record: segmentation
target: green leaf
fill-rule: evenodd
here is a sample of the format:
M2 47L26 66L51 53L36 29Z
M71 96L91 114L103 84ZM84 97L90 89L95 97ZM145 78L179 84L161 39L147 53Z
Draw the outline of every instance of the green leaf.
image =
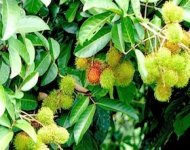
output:
M2 116L5 110L6 101L6 97L5 93L4 88L1 84L0 87L0 118Z
M141 2L144 2L144 3L157 3L159 0L140 0ZM179 0L177 0L178 2ZM173 1L175 1L173 0ZM176 0L175 0L176 1Z
M73 22L73 21L75 18L77 11L79 7L80 3L77 1L78 2L74 2L70 4L69 8L66 12L65 16L68 21L69 22Z
M59 5L61 5L68 1L69 0L60 0Z
M8 48L9 52L9 58L11 69L11 73L10 77L11 79L15 77L20 74L22 65L20 56L19 55L19 54L14 46L14 44L13 46L10 42L9 45L9 50Z
M126 17L122 19L121 22L122 24L123 38L126 42L130 42L132 46L133 45L135 44L134 31L133 24L130 18L128 17Z
M22 15L21 8L18 6L17 1L13 0L3 0L2 13L3 29L3 36L2 40L6 40L12 36L14 33L15 35L18 19L19 21Z
M16 113L15 110L15 105L14 105L16 101L15 99L10 97L11 96L6 95L6 110L7 110L9 115L14 123L15 119Z
M49 26L40 18L37 16L26 16L22 17L18 22L17 27L17 33L22 33L22 34L34 32L46 30L49 30Z
M129 4L129 0L115 0L118 5L124 12L125 13L127 13L128 8Z
M26 78L23 82L21 86L21 90L24 91L28 91L36 85L38 80L39 74L38 72L34 72L32 73L28 76Z
M90 126L91 123L93 119L94 114L96 109L96 105L92 104L93 105L88 106L86 110L83 112L78 121L74 127L74 138L77 145L81 140L83 136Z
M7 115L7 114L4 113L0 118L0 125L6 127L10 128L11 126L10 120L9 119Z
M39 56L40 57L36 58L35 67L36 65L35 71L38 72L39 72L39 76L42 76L48 69L51 63L51 57L49 53L48 52L44 52L44 51L40 53L39 52Z
M49 50L49 45L48 41L43 35L38 32L35 32L35 33L40 39L44 47L48 50Z
M0 60L0 84L4 84L9 78L10 71L10 67L2 60Z
M89 9L93 8L97 8L106 10L111 11L117 14L121 14L121 10L118 8L116 4L111 1L113 0L86 0L85 5L84 3L83 11L89 10Z
M125 52L125 43L123 37L122 31L121 24L115 24L112 28L112 40L113 42L115 47L123 53Z
M131 0L131 4L133 9L133 13L134 12L136 17L138 18L142 18L141 9L140 4L140 0Z
M24 8L30 13L33 14L37 14L42 6L43 6L40 0L26 0L24 4Z
M25 38L25 42L27 53L28 51L29 58L28 65L30 65L34 63L35 55L35 49L32 43L29 39Z
M30 123L24 120L17 120L15 124L13 125L16 127L23 130L25 132L32 138L34 142L37 142L37 137L36 133L34 129L30 124Z
M144 55L140 50L136 49L135 48L135 52L138 64L138 70L141 76L141 77L143 80L147 78L148 74L148 72L145 66L145 56Z
M5 150L9 145L9 143L10 143L12 139L14 134L12 130L2 127L0 127L0 144L1 150Z
M190 8L185 7L183 8L185 13L184 14L184 20L188 22L190 22Z
M51 1L52 0L41 0L42 2L43 3L44 3L46 7L50 5Z
M52 38L50 38L49 42L50 48L50 52L54 60L56 60L58 57L60 53L60 46L58 42Z
M75 55L78 57L90 57L94 55L106 46L109 41L110 41L111 37L111 33L109 28L102 28L91 40L84 43L83 46L79 45L78 44L76 48L75 49Z
M58 73L58 69L56 64L54 63L52 63L52 64L49 68L48 70L42 78L41 82L41 86L44 86L52 82L52 80L53 82L56 77L57 77Z
M101 99L103 100L99 100L97 103L97 105L98 105L103 108L114 111L118 111L123 113L127 115L136 120L138 120L138 117L135 110L129 105L122 102L118 100L106 99Z
M77 122L82 113L85 111L89 103L89 99L90 98L86 97L82 96L84 97L80 97L77 101L76 103L73 107L71 111L70 118L70 125L72 125Z
M90 40L104 25L110 18L113 14L108 12L106 12L104 13L98 14L87 19L82 25L79 32L79 41L82 46L83 44L86 40Z
M21 98L21 109L24 110L28 111L33 110L35 110L37 107L38 105L38 101L37 103L36 97L33 96L33 95L26 93L25 93L23 98Z

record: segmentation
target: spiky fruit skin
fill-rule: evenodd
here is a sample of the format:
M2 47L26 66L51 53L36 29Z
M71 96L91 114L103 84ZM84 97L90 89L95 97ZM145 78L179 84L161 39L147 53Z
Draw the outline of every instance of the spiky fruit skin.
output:
M45 145L45 144L41 142L37 142L35 150L48 150L50 149L46 146L48 145Z
M188 82L189 82L189 78L185 71L181 71L183 72L178 73L179 78L178 76L178 82L176 83L176 87L179 88L185 88L183 87L187 86Z
M60 86L61 91L65 94L70 95L72 95L74 93L75 83L75 79L72 77L68 75L66 76L64 76L61 81Z
M178 43L182 41L183 37L183 31L181 27L178 23L171 23L173 24L169 24L166 26L165 33L166 37L169 42Z
M38 139L42 141L43 143L47 144L54 143L58 144L62 144L66 143L69 137L69 133L68 132L65 128L61 127L56 126L58 125L53 124L51 125L45 126L41 128L38 132Z
M190 46L190 39L189 41L190 37L190 32L183 31L183 36L182 43L188 47Z
M15 137L14 142L14 146L16 150L34 150L36 146L36 145L32 139L25 133L23 132L18 133Z
M171 87L165 85L161 83L158 83L156 86L154 92L155 90L154 94L155 98L159 101L161 102L165 102L169 101L170 98L172 94L172 91Z
M87 78L89 83L92 84L98 84L100 79L100 75L102 71L100 68L96 67L90 67L87 71Z
M109 90L113 88L115 82L115 78L114 73L112 70L113 69L107 68L101 73L100 79L100 83L101 85L104 89L108 89Z
M36 116L36 119L44 125L49 125L54 123L53 117L54 119L53 111L48 107L42 107L38 112Z
M166 42L165 42L164 46L170 50L172 54L176 54L180 52L181 50L177 43L173 43L168 41Z
M166 24L167 23L178 23L182 21L183 21L184 15L184 10L180 7L175 5L175 4L171 2L167 2L163 5L162 10L162 16Z
M119 63L121 59L122 55L121 54L116 48L112 47L111 47L107 53L106 56L106 60L109 66L114 67L116 67Z
M130 85L128 84L132 82L135 70L133 65L130 61L126 61L122 63L117 66L114 70L114 74L116 78L116 83L115 81L116 86L126 86Z
M75 64L77 69L83 70L87 69L89 64L88 63L88 59L86 58L76 58L75 60Z
M168 62L168 66L171 70L172 69L176 71L179 72L185 69L185 64L186 66L185 62L186 64L184 57L178 54L174 55L173 55L169 63Z
M61 108L66 110L71 108L73 104L74 101L72 96L68 95L60 95L60 106Z
M165 86L173 87L178 81L178 76L177 72L173 71L174 70L165 69L162 74L162 79L164 83L165 84L167 85Z
M170 60L171 56L171 52L168 48L162 47L158 50L158 51L156 55L156 61L158 61L158 64L161 65L165 66L167 63L168 65L168 63Z

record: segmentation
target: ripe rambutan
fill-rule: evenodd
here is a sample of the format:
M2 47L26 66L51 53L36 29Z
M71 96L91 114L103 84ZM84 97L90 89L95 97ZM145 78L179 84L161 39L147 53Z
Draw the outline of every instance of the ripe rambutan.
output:
M111 47L107 53L106 56L106 60L109 66L114 67L116 67L119 63L121 59L122 55L116 48L112 47Z
M106 69L105 68L101 74L100 79L100 83L103 88L108 89L108 90L113 88L115 82L115 78L114 73L112 70L113 69L107 68Z
M88 59L86 58L77 58L76 56L75 60L75 64L77 69L84 70L88 68L89 62L88 64Z
M92 84L98 84L100 79L101 72L102 72L101 68L97 67L93 67L95 66L91 67L87 70L87 78L89 83Z
M63 93L68 95L72 95L74 91L75 87L75 79L72 77L68 75L66 76L64 76L61 80L60 84L60 88Z

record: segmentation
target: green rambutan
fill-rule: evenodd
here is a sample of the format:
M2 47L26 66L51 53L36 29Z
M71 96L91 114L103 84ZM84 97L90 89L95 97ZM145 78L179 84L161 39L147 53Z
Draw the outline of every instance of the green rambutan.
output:
M68 75L66 76L64 76L61 80L60 84L60 88L63 93L68 95L72 95L74 93L75 85L75 79L72 77Z
M169 42L178 43L182 41L183 37L183 31L181 27L178 23L171 23L173 24L168 24L166 27L165 31L165 35L167 39Z
M115 78L114 73L112 70L113 69L107 68L106 69L105 68L101 74L100 79L100 83L103 88L108 89L108 90L113 88L115 82Z
M171 52L168 48L164 47L161 47L156 54L156 61L158 61L158 64L161 65L166 66L164 65L168 64L168 60L169 62L171 58Z
M36 146L35 150L49 150L48 146L43 143L39 140L36 145Z
M189 81L189 77L185 71L180 71L182 72L178 73L179 78L178 76L178 82L176 84L177 89L178 88L182 88L186 86L187 86L187 85Z
M122 63L117 66L114 70L114 74L116 78L116 83L115 81L116 86L128 86L130 82L131 83L132 82L135 70L135 69L132 63L130 62L132 61L126 61Z
M168 41L164 43L164 47L168 48L171 52L172 54L176 54L180 52L181 50L181 49L177 43L173 43Z
M184 57L178 54L174 54L176 55L173 55L171 59L168 63L167 65L170 69L175 70L178 72L179 72L185 69L186 62L185 61Z
M74 101L72 96L68 95L60 95L59 99L60 97L60 106L62 109L66 109L66 110L71 108L73 104Z
M116 67L119 63L121 59L122 55L116 48L112 47L111 47L107 53L106 56L106 60L109 66L114 67Z
M189 41L190 37L190 32L184 31L183 30L183 34L182 43L188 47L190 46L190 39Z
M173 71L174 70L165 69L162 74L162 77L163 83L170 87L173 87L178 81L178 76L177 72Z
M87 69L89 65L88 60L87 58L77 58L76 56L75 60L75 64L77 69L83 70Z
M165 2L165 3L162 8L162 15L165 22L166 23L178 23L183 21L184 15L184 11L181 7L177 6L172 2Z
M38 112L36 116L36 119L41 123L44 125L49 125L54 123L53 117L54 119L53 111L48 107L42 107Z

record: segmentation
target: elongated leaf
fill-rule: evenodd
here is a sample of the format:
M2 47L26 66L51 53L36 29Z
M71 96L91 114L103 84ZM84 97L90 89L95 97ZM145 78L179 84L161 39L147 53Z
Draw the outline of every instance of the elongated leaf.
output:
M0 85L0 118L2 116L5 110L6 101L6 97L4 89L2 85Z
M118 8L116 4L111 1L113 0L86 0L85 5L84 3L83 11L89 10L89 9L93 8L97 8L106 10L111 11L118 14L121 14L121 10Z
M37 137L36 133L34 129L30 124L31 123L26 122L28 121L22 120L17 120L14 126L20 129L21 129L29 135L33 140L35 143L37 141Z
M98 14L94 16L91 17L84 22L81 27L79 33L79 41L82 46L83 44L86 40L90 40L104 25L110 18L113 14L108 12L106 12L104 13Z
M60 53L60 46L58 42L52 38L50 38L49 42L50 48L50 52L54 60L56 60L58 57Z
M73 107L71 111L70 118L70 125L72 125L77 122L82 113L85 111L89 103L89 98L87 97L83 97L79 99L78 99L76 103Z
M22 91L27 91L34 87L37 83L39 75L39 73L38 72L34 72L30 74L23 82L21 88Z
M74 2L70 4L69 8L66 13L65 15L68 21L69 22L73 22L73 21L75 18L77 11L79 7L80 3L77 1L78 2Z
M47 24L40 18L36 16L24 16L26 17L22 17L18 22L17 27L17 33L28 33L40 31L45 30L49 30L49 28Z
M134 33L133 24L130 18L128 17L126 17L122 19L122 24L123 38L126 42L130 42L133 46L135 42Z
M84 43L83 46L79 45L75 48L75 55L78 57L90 57L94 55L106 46L109 41L110 41L111 37L111 33L109 28L104 28L100 30L91 40Z
M144 55L140 50L136 49L135 52L138 64L138 70L141 76L141 77L143 80L146 79L146 78L148 74L147 70L145 66L145 56Z
M157 3L159 0L140 0L141 2L144 2L144 3ZM179 0L173 0L173 1L179 1ZM181 0L180 0L181 1Z
M24 5L24 7L27 11L28 12L32 14L37 14L43 5L41 1L42 0L25 0Z
M142 18L141 9L140 4L140 0L131 0L131 4L136 17L139 18L137 17Z
M52 0L41 0L45 5L46 7L50 5L51 1Z
M190 5L189 8L185 7L184 8L184 13L185 11L184 16L184 20L188 22L190 22Z
M52 63L52 64L49 68L48 70L42 78L41 82L41 86L44 86L50 83L57 77L58 73L58 69L56 64L54 63Z
M25 93L23 98L21 100L21 109L24 110L28 111L33 110L35 110L37 108L38 104L36 99L33 95Z
M138 119L138 117L135 111L131 106L124 103L118 100L107 99L103 99L99 101L98 100L97 105L98 105L103 108L114 111L119 111L125 114L126 114L132 118L136 119L137 121Z
M112 28L112 40L114 44L114 46L118 49L123 53L125 52L125 43L123 38L121 24L115 24Z
M126 13L128 9L129 3L130 0L115 0L118 5L124 12L125 13Z
M9 118L8 119L7 114L4 113L0 118L0 125L6 127L10 128L11 126L11 124Z
M13 133L14 134L12 130L2 127L0 127L0 144L1 150L5 150L9 145L9 144L13 137Z
M10 67L2 60L1 62L0 60L0 84L4 84L9 78L10 71Z
M37 32L34 33L40 38L40 39L44 47L48 50L49 50L49 45L48 41L41 33Z
M10 78L13 78L20 74L22 65L20 56L19 55L19 54L15 48L13 44L12 46L9 42L9 50L8 48L9 52L9 58L11 69L11 73Z
M29 39L25 38L26 49L28 53L29 57L29 61L28 64L30 65L34 63L35 54L35 50L33 44L32 43Z
M86 110L83 112L78 121L74 127L74 138L77 145L81 140L83 136L90 126L91 122L92 122L93 118L96 108L96 107L93 103L93 105L88 106Z
M16 31L17 23L21 16L21 10L18 5L17 2L18 1L12 0L3 0L2 13L3 29L3 36L2 40L6 40L12 36Z

